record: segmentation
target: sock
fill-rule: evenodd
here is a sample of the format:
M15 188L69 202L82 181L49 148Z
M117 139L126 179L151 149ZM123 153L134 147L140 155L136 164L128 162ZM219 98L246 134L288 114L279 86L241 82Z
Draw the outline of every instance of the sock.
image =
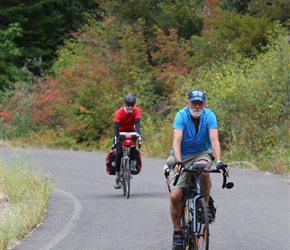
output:
M183 241L182 237L182 235L181 231L174 231L174 238L176 242L177 243L181 243L181 245Z
M181 231L174 231L175 236L176 235L180 235L181 236L182 235Z

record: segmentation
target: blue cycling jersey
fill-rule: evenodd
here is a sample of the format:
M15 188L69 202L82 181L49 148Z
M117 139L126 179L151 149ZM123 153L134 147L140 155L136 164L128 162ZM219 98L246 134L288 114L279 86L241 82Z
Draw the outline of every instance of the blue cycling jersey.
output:
M188 108L189 107L185 107L180 110L177 113L174 120L173 127L174 129L183 130L183 135L181 143L181 158L184 158L190 155L204 151L210 150L211 143L209 136L209 130L218 128L216 117L214 113L210 109L204 108L201 115L199 119L199 125L197 135L196 132L195 127L191 119L190 112ZM170 154L173 154L172 150Z

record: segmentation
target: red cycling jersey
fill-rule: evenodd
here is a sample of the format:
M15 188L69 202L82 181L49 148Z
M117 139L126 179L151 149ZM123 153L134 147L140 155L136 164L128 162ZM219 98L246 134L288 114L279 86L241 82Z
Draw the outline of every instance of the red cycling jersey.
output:
M134 122L136 118L139 118L140 120L140 114L141 112L139 107L135 106L134 107L132 113L130 113L130 114L126 112L125 107L120 108L115 112L114 117L114 122L118 122L120 123L119 128L119 132L126 132L135 131Z

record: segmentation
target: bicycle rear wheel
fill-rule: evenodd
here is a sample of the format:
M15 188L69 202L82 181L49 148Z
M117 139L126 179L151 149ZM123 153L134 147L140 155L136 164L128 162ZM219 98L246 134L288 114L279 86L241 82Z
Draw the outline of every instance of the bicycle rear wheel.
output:
M192 246L191 250L208 250L209 248L209 222L207 208L206 203L204 198L199 198L196 204L196 233L193 234L192 242Z

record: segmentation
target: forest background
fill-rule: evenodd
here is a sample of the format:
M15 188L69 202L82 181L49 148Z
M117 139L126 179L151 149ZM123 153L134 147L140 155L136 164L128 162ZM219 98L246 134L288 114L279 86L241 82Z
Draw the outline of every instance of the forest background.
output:
M147 0L49 0L27 1L5 0L0 2L0 96L1 136L2 142L10 145L61 148L77 150L92 150L109 151L113 140L113 115L116 109L122 106L124 94L131 93L137 97L137 105L142 109L141 130L143 140L142 155L153 157L167 157L172 144L172 123L176 112L185 105L188 90L202 88L207 94L207 107L214 111L218 119L220 138L224 152L224 162L237 161L253 162L260 169L286 174L290 168L289 117L290 95L290 0L285 0Z

